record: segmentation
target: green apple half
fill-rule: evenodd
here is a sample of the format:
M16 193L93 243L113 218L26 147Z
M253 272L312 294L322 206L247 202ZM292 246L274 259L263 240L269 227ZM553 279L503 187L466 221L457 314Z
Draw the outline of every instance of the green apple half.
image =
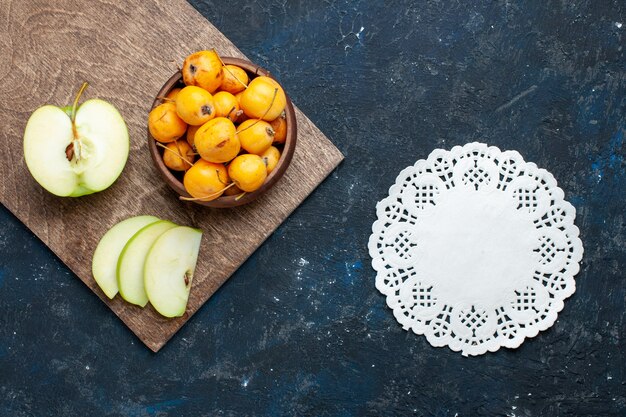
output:
M158 218L153 216L144 215L129 218L118 223L110 229L105 234L101 239L94 253L92 263L92 272L95 280L105 294L112 300L118 292L118 287L116 273L117 265L120 254L128 241L142 228L159 220Z
M162 315L166 317L175 317L182 316L185 312L200 247L202 234L201 230L183 226L179 226L166 231L155 241L146 258L144 268L144 280L145 290L152 306Z
M147 255L157 238L170 229L177 227L177 225L169 221L161 220L148 225L139 230L135 234L125 245L119 257L117 265L117 281L119 292L123 299L131 303L144 307L148 302L148 297L144 288L144 265Z
M106 189L119 177L126 163L129 152L129 137L127 127L122 117L115 107L105 101L97 99L88 100L77 108L78 99L87 84L83 84L73 106L65 109L50 105L46 105L36 110L29 118L24 134L24 155L27 166L35 180L44 188L53 194L60 196L82 196Z

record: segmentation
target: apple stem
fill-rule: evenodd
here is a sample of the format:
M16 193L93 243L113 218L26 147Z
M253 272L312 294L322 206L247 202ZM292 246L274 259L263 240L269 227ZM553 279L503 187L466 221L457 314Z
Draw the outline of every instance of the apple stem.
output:
M88 86L88 82L83 82L83 83L76 96L73 103L70 118L71 119L73 135L74 139L71 144L66 151L66 155L69 161L75 160L78 161L82 158L82 144L79 137L76 129L75 122L76 114L79 100L82 94Z
M236 135L252 127L264 118L269 112L272 107L277 96L278 88L276 88L275 87L273 96L269 106L263 115L253 123L243 129L236 131Z
M79 100L82 94L88 86L88 82L84 82L78 92L73 103L71 114L71 120L73 124L75 121L76 113L78 105Z

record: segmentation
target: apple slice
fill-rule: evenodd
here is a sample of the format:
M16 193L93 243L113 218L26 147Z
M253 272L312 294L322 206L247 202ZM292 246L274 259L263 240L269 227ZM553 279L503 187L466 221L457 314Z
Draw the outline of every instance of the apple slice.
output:
M148 303L148 298L144 289L144 265L147 255L155 241L164 233L173 228L178 226L170 221L161 220L150 224L137 231L124 247L119 257L117 265L117 283L119 288L119 292L123 299L131 303L143 307Z
M144 215L129 218L118 223L108 230L101 239L94 253L92 263L92 272L95 280L105 294L112 300L118 292L118 287L116 273L118 259L125 245L135 233L144 227L159 220L157 217Z
M182 316L185 312L191 285L200 247L202 234L201 230L183 226L179 226L165 232L157 239L147 255L144 268L144 279L145 289L151 304L160 314L166 317L175 317Z
M86 86L86 82L81 88L72 106L64 108L48 105L39 108L30 116L24 132L24 156L27 167L34 178L43 188L58 196L80 196L107 189L120 175L127 161L130 143L127 127L122 117L115 107L105 101L97 99L88 100L78 107L78 101Z

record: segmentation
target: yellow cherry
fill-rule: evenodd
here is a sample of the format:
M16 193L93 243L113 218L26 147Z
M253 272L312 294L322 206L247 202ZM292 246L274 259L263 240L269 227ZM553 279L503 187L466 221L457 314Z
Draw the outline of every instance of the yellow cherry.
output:
M248 119L239 125L237 132L243 149L250 153L259 155L268 149L272 144L274 140L274 131L269 123L262 120Z
M148 125L150 133L157 141L164 143L172 142L178 139L184 134L187 128L187 124L177 115L175 103L170 102L166 102L159 105L150 111L148 119Z
M232 94L228 92L224 91L216 92L213 97L215 106L216 113L216 117L225 117L229 119L234 122L237 118L239 110L239 104L237 98Z
M180 92L181 88L175 88L171 90L170 91L165 97L167 99L171 100L175 100L176 97L179 92Z
M185 122L191 125L201 125L215 117L215 109L213 97L210 93L202 88L194 86L186 86L177 95L175 100L177 113Z
M235 123L239 124L250 118L241 109L241 96L243 95L243 91L234 95L237 100L239 107L240 111L238 116L235 120Z
M244 192L235 185L234 185L225 189L223 195L228 196L237 196L243 193Z
M260 156L251 154L244 154L236 157L228 166L228 174L231 179L240 190L247 192L251 192L256 190L262 186L267 176L267 169L265 164Z
M195 148L194 140L196 131L202 126L196 126L190 125L187 130L186 136L186 140L189 145L193 148Z
M171 169L177 171L185 171L192 167L195 157L194 152L191 146L185 140L176 140L178 141L171 142L167 144L163 154L163 160L166 166Z
M278 143L280 144L285 143L286 139L287 129L287 125L284 111L279 117L275 119L270 123L275 132L274 139L274 143Z
M281 86L272 78L265 76L259 76L252 80L245 91L243 91L240 102L241 108L249 118L262 119L268 121L274 120L284 111L286 104L286 96Z
M223 79L223 73L222 64L218 55L215 50L205 51L207 50L194 53L186 57L181 71L183 76L184 83L188 86L198 86L212 93L220 87Z
M217 164L206 161L200 158L185 174L183 181L185 189L192 197L205 201L210 201L220 197L229 181L229 177L226 167L222 164Z
M270 146L267 150L260 155L264 162L267 168L267 174L269 175L274 169L278 163L281 155L280 151L274 146Z
M244 90L248 84L249 80L247 72L240 67L233 65L225 65L223 69L223 79L220 88L222 90L230 93L235 94Z
M229 119L222 117L218 117L202 125L196 132L194 140L195 146L197 151L202 158L210 162L219 163L227 162L236 157L240 150L240 141L236 134L236 130L234 124Z

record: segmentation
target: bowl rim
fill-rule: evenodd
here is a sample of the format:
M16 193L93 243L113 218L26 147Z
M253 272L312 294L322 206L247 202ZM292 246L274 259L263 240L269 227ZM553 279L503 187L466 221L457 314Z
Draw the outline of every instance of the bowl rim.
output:
M293 157L297 141L297 126L295 110L289 97L285 92L286 100L285 114L287 127L286 138L280 158L274 170L270 173L261 187L253 192L247 193L237 200L238 195L228 196L222 196L212 201L191 201L199 205L216 208L226 208L235 207L247 204L253 201L270 189L285 173ZM181 196L191 197L185 189L183 184L170 170L164 163L155 140L150 133L148 128L147 135L150 155L157 170L168 185ZM253 76L266 76L274 78L268 71L250 61L244 59L224 56L222 60L225 65L237 65ZM178 71L168 79L158 92L152 103L151 110L163 102L159 97L163 97L182 80L182 73Z

